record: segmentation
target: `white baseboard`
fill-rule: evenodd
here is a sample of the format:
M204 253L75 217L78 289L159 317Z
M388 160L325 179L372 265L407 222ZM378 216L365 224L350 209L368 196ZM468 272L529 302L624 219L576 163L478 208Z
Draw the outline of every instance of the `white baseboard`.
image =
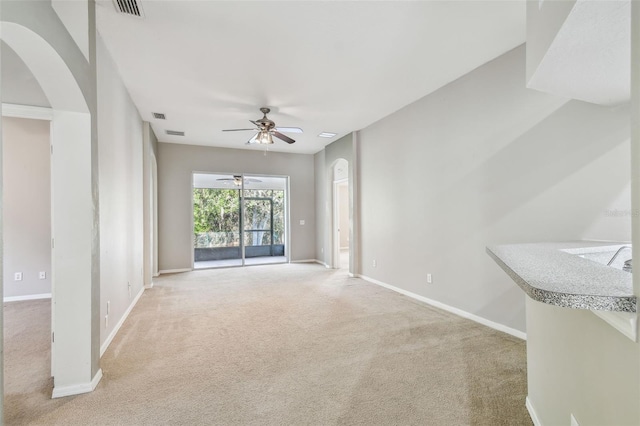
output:
M511 335L521 339L526 340L526 333L489 320L484 318L443 303L408 291L385 283L363 275L356 275L364 280L397 292L430 305L441 309L483 325Z
M145 289L149 289L153 288L154 284L152 281L150 284L144 286Z
M21 296L4 297L3 301L6 302L24 301L29 300L47 299L51 299L52 296L51 293L47 293L43 294L37 294Z
M52 394L52 398L57 398L75 395L92 392L96 387L100 381L102 377L102 371L100 368L93 378L89 383L84 383L80 384L61 387L54 387Z
M118 332L132 310L137 303L141 296L145 290L143 286L130 305L116 325L105 341L101 346L100 351L100 357L102 357L104 353Z
M186 272L190 272L194 269L190 268L180 268L182 269L177 269L161 270L157 273L160 275L167 274L179 273Z
M540 421L534 408L528 396L526 398L526 402L525 404L530 416L534 426L542 426Z
M317 259L308 259L304 260L301 260L291 261L291 263L316 263L324 266L327 268L329 268L329 266L325 263L324 262Z

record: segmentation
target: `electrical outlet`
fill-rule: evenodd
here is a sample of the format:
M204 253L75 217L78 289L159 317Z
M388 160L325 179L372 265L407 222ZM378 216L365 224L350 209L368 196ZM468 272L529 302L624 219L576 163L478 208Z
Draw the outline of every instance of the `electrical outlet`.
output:
M372 265L374 268L377 267L377 263L376 259L373 259L372 264Z
M300 225L305 225L305 220L301 220L299 221Z
M41 280L46 279L46 272L44 271L40 271L39 274L39 279Z
M21 281L23 280L23 276L22 272L16 272L14 275L14 280L17 281Z
M432 283L432 274L428 273L427 276L427 283L430 284Z

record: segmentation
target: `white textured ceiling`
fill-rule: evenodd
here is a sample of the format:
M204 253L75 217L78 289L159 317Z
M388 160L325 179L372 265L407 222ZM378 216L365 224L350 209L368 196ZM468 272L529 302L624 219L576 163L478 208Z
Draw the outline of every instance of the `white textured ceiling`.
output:
M613 105L626 102L630 99L631 21L630 0L593 1L589 0L578 0L563 23L528 83L529 87L564 97L605 105Z
M304 134L290 135L298 141L292 145L277 141L269 150L314 154L326 145L349 132L363 128L443 86L525 41L525 1L414 1L410 2L328 1L156 1L140 0L146 17L142 19L117 14L111 0L98 0L98 28L144 120L149 120L160 141L237 148L262 149L244 144L253 133L222 133L222 129L252 127L248 120L260 119L259 106L272 107L271 118L280 126L304 128ZM316 136L323 131L338 133L335 139L323 139ZM186 131L186 137L167 136L165 130ZM153 120L151 112L165 112L167 121Z

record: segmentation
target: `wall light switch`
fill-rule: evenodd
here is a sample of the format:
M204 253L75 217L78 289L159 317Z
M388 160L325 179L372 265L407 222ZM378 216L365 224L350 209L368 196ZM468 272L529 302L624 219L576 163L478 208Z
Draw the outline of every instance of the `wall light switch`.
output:
M432 282L432 276L429 272L429 274L427 274L427 283L431 284Z
M22 281L23 277L23 276L22 272L16 272L14 275L14 280L17 281Z
M377 261L374 259L373 258L372 265L373 267L377 267Z
M301 220L299 221L300 225L305 225L305 220Z
M39 274L39 279L41 280L46 279L46 272L44 271L40 271Z

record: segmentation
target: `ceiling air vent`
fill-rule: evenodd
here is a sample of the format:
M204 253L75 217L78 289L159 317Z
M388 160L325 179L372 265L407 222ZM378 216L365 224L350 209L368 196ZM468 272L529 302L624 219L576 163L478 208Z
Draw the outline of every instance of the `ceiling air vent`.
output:
M183 131L166 130L166 134L168 135L177 136L185 136L185 132Z
M120 13L133 16L140 17L145 17L141 6L138 0L113 0L116 10Z
M166 117L164 113L159 113L153 112L152 114L155 119L159 119L164 120L166 119Z

